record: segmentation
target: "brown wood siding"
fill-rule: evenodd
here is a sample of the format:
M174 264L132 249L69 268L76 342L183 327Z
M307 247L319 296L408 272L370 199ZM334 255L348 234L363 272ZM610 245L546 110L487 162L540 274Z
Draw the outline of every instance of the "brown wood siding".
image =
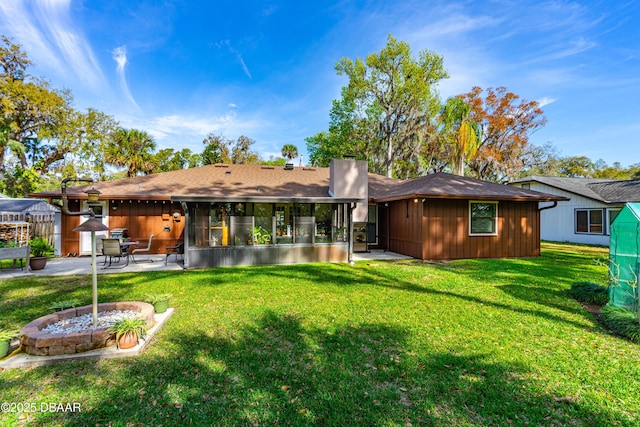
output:
M389 203L389 250L395 252L405 254L417 258L421 258L422 252L421 229L422 231L422 203L416 203L412 200L403 200Z
M539 213L536 202L522 202L502 201L498 202L498 232L496 236L469 236L469 200L428 199L424 202L415 203L412 199L390 203L390 250L418 258L425 259L497 258L510 257L523 257L540 256L539 225Z
M174 245L176 241L182 240L185 221L180 204L175 202L165 201L111 200L108 205L108 225L110 229L121 228L127 228L131 239L145 244L151 234L155 234L150 253L165 253L165 247ZM72 230L80 224L80 217L74 216L62 215L62 254L79 253L79 246L80 234ZM72 212L81 210L78 200L69 200L69 208ZM179 222L175 222L172 215L175 211L180 213ZM164 227L169 227L169 231L164 231Z

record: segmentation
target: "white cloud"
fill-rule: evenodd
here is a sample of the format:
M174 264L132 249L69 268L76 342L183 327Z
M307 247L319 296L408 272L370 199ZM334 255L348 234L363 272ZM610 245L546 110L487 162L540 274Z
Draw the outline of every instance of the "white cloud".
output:
M127 83L125 70L127 62L127 51L125 46L121 46L116 48L112 51L112 56L116 63L116 72L119 78L119 85L125 96L131 104L137 108L139 107L132 95L129 88Z
M23 45L29 56L37 65L55 70L59 74L63 76L73 74L77 80L86 86L96 89L104 84L104 76L89 44L78 30L78 26L73 24L70 12L70 0L45 0L31 1L0 1L0 10L3 31L17 42Z
M227 39L222 41L216 42L214 45L219 48L224 47L228 48L229 51L234 54L234 55L241 66L244 73L249 79L252 79L252 75L243 58L240 52L232 46L230 40Z
M142 129L152 135L158 144L159 148L172 148L176 149L189 148L194 151L200 151L202 141L209 133L220 134L231 139L235 139L241 135L245 135L259 142L256 138L256 134L263 130L271 128L272 124L258 116L245 118L241 117L233 110L216 116L187 115L175 114L158 116L144 119L138 116L122 116L117 118L123 127Z
M537 101L538 103L541 108L545 106L553 103L557 101L557 98L545 97L543 97Z

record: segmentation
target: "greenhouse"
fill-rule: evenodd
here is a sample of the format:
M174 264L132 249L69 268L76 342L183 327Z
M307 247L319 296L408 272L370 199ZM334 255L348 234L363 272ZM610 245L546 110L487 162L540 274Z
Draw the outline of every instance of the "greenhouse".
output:
M617 216L611 226L610 247L610 281L609 292L611 305L632 310L637 310L638 298L638 277L640 273L640 203L627 203Z

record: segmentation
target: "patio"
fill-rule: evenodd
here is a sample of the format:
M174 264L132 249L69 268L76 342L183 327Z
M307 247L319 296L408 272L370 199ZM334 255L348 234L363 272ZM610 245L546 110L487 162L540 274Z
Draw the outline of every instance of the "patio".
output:
M53 276L83 274L91 274L91 257L87 256L79 257L66 257L56 258L48 260L46 267L42 270L30 271L27 274L20 269L11 269L7 268L0 270L0 279L15 277L22 277L27 275L44 276ZM103 268L104 256L98 256L97 261L97 274L103 274L125 272L129 273L134 272L161 271L178 271L183 269L183 265L181 261L175 262L175 255L171 255L166 266L165 261L166 256L162 254L155 254L153 255L136 255L136 262L131 261L128 265L124 266L124 261L121 261L122 265L118 263L114 263L108 268ZM392 252L386 252L382 250L373 250L369 252L357 253L353 254L354 261L365 260L379 260L410 259L410 257Z

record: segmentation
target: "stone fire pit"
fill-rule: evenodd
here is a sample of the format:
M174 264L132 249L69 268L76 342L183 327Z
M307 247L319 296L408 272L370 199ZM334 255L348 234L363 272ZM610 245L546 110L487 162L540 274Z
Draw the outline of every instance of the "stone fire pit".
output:
M95 329L89 328L78 332L58 333L48 333L42 330L48 326L61 321L92 313L92 305L88 305L58 312L41 317L24 326L20 331L20 343L22 350L28 354L42 356L80 353L99 348L110 346L116 344L113 335L107 332L108 326L100 327ZM115 302L98 304L98 313L117 310L122 311L129 310L137 313L141 317L145 319L149 328L154 325L154 309L152 305L144 302Z

